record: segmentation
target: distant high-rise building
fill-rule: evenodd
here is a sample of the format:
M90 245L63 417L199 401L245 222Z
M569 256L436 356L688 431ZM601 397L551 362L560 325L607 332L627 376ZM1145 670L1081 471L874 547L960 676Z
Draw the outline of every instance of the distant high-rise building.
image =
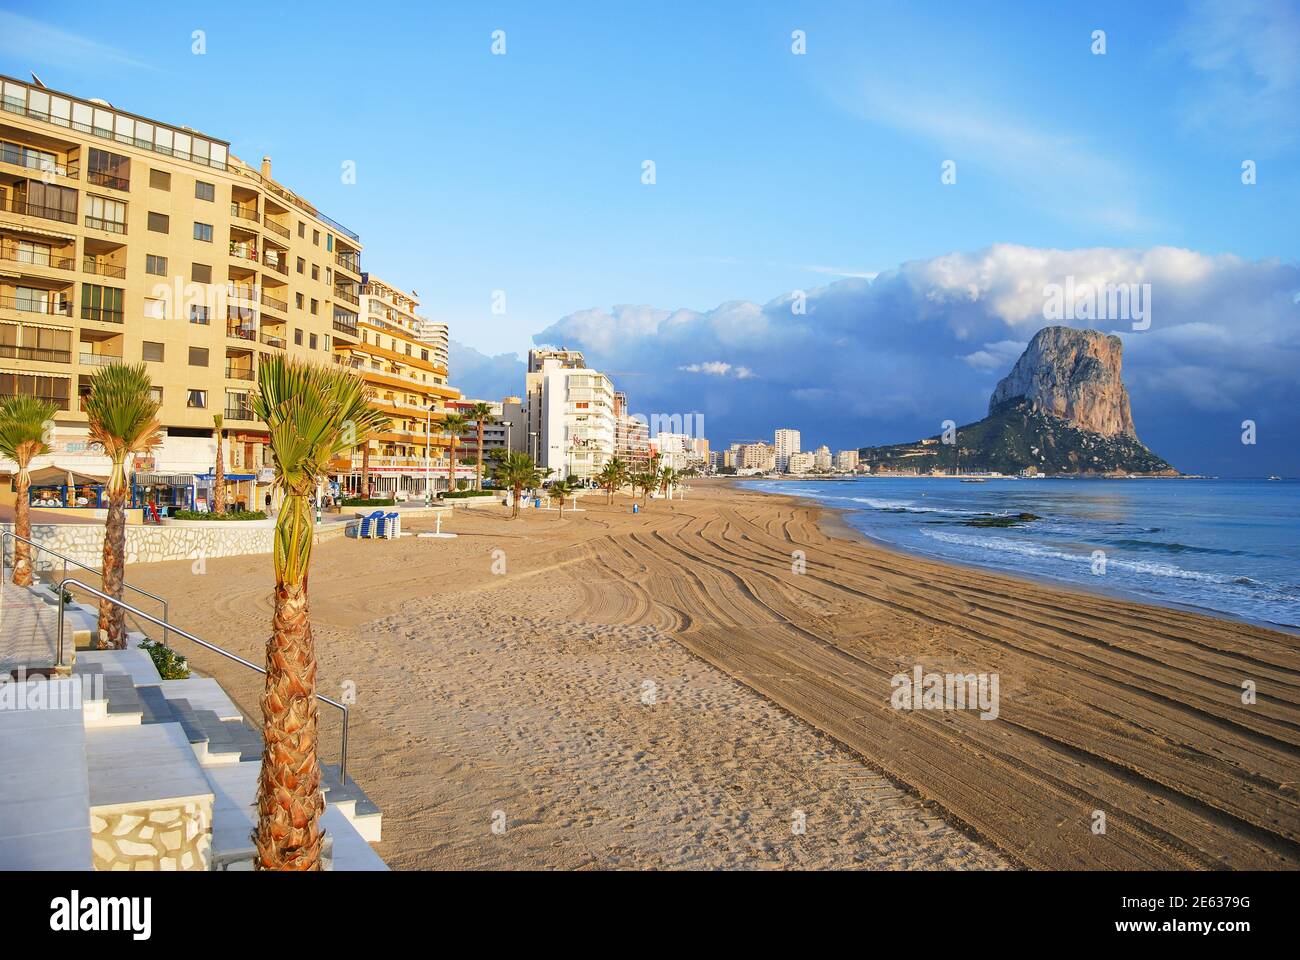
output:
M832 453L827 445L820 445L814 452L814 468L818 471L831 471L833 464Z
M789 456L800 451L801 436L798 430L782 428L775 431L776 468L781 471L787 471Z
M858 460L858 450L854 449L842 450L836 454L836 469L840 472L853 472L857 466Z
M812 471L814 467L814 455L810 452L796 452L789 455L787 466L787 473L799 475L808 473Z

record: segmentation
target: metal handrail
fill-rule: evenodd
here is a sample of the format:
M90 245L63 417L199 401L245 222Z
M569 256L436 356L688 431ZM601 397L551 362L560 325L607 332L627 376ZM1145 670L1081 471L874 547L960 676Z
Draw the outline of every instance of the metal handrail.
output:
M59 607L60 613L58 627L57 665L62 666L64 642L64 623L65 587L75 586L99 598L173 632L209 650L265 675L266 669L177 627L168 624L124 602L75 579L65 578L59 585ZM342 732L340 762L340 781L346 783L346 773L349 711L347 706L319 693L314 693L315 698L342 711Z
M15 531L5 530L0 535L0 583L6 579L6 568L4 544L9 539L20 540L37 549L62 560L64 564L63 573L64 579L67 580L67 567L69 563L79 568L100 576L102 581L103 575L101 571L75 560L31 539L18 535ZM124 587L160 603L163 611L163 643L167 644L169 613L167 600L123 581ZM17 558L15 549L15 564ZM60 649L60 664L62 658Z

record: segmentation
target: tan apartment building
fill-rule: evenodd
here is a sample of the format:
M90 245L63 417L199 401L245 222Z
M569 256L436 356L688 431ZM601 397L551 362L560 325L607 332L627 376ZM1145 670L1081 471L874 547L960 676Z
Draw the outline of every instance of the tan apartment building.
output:
M374 405L390 418L389 428L370 439L368 458L361 448L333 466L342 487L349 492L361 492L364 472L368 471L372 496L396 494L414 498L425 496L426 469L432 491L447 489L449 439L440 426L451 402L461 395L447 383L448 370L431 344L421 338L425 328L415 296L369 274L363 275L357 306L360 311L355 336L334 338L335 361L358 370L374 392ZM474 467L457 463L457 479L473 479ZM458 460L468 452L458 441Z
M7 77L0 79L0 395L27 393L49 398L57 404L55 450L47 460L91 474L106 473L107 462L88 449L80 400L97 368L113 362L145 362L155 385L167 438L149 462L136 463L159 503L177 505L203 496L202 474L213 469L213 414L225 416L228 473L240 478L237 499L261 506L271 463L264 426L255 421L250 405L259 356L273 351L327 363L335 349L359 342L360 237L272 178L269 158L255 170L231 154L227 141L126 112L102 101L80 98Z

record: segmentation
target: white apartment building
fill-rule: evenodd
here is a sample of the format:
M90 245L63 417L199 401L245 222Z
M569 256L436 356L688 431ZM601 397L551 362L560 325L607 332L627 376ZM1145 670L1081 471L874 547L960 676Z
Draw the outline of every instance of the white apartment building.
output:
M421 316L416 316L416 326L417 336L420 341L429 344L432 362L447 369L449 365L448 355L449 351L449 325L444 322L433 321Z
M853 472L856 469L859 455L856 449L850 450L842 450L837 453L835 461L837 471L847 473Z
M536 407L540 428L537 442L540 453L539 466L552 471L553 478L573 476L582 479L594 476L615 453L616 425L613 383L603 374L589 368L564 366L559 358L549 357L540 361Z
M651 440L651 445L660 457L660 468L668 467L679 472L686 470L690 464L692 449L692 438L685 434L664 432L659 432Z
M814 455L810 452L796 452L790 454L787 461L787 467L786 472L797 475L801 475L811 472L814 468Z
M814 468L818 471L831 471L833 464L833 459L829 447L825 445L820 445L814 452Z
M801 436L800 431L792 429L782 429L775 430L774 443L776 454L776 464L779 471L787 471L789 458L792 454L800 452Z

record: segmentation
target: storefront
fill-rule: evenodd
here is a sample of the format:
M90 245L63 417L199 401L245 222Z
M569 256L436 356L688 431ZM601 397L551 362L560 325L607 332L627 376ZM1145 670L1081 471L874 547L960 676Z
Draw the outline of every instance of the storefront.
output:
M195 510L195 477L191 474L171 474L151 472L136 472L132 478L132 506L148 510L151 504L161 517L177 510Z
M264 503L257 502L257 485L258 475L250 473L224 473L223 478L225 485L225 502L226 510L264 510ZM197 494L197 509L201 511L209 511L213 502L214 472L194 476Z
M31 483L29 497L31 507L41 509L107 509L107 503L104 491L107 478L88 474L55 465L31 471Z

